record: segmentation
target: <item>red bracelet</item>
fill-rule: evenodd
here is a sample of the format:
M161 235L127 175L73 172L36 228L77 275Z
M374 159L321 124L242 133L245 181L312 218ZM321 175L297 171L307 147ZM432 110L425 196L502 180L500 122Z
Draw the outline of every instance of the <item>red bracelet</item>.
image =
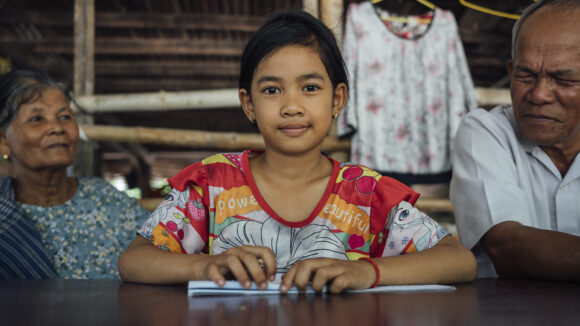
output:
M376 279L375 283L371 286L371 288L375 288L379 283L380 279L380 271L378 266L377 265L371 258L367 257L362 257L358 259L359 261L362 260L370 262L373 266L375 270L376 274Z

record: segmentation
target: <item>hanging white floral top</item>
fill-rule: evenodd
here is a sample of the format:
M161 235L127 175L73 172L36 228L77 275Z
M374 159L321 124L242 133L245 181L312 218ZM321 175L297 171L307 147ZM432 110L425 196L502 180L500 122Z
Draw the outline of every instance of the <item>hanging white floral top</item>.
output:
M454 17L451 12L439 9L434 11L431 23L422 34L413 33L413 38L406 38L399 35L380 19L371 2L350 4L347 14L343 53L351 80L351 89L348 105L339 118L338 129L339 136L352 134L351 162L365 165L384 173L431 174L446 172L451 169L450 158L452 140L461 118L468 111L476 108L475 92Z

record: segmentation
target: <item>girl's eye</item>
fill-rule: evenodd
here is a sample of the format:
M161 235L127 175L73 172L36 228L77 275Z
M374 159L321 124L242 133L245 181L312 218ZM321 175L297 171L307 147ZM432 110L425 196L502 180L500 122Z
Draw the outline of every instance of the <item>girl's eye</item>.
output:
M313 92L319 90L319 87L315 85L308 85L303 88L305 90L303 91L309 92Z
M268 95L272 95L275 94L280 93L280 90L278 88L274 87L266 87L263 91L264 93Z

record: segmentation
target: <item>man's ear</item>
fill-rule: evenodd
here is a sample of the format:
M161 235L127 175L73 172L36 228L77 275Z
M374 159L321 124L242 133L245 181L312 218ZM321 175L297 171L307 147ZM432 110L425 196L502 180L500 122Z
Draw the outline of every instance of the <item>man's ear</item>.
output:
M256 118L254 109L250 93L245 89L240 89L238 94L240 103L241 103L242 108L246 116L250 121L251 122L255 122Z
M340 113L344 108L346 104L347 100L347 88L346 84L342 83L341 83L336 86L336 87L334 91L333 99L332 114L334 117L339 115Z
M506 69L510 77L512 76L513 70L513 61L514 60L510 59L506 62Z

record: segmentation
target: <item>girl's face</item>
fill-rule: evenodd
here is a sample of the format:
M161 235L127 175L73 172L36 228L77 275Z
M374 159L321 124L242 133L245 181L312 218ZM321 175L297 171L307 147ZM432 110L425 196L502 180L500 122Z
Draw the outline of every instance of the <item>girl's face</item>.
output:
M332 83L319 55L313 48L292 45L283 47L263 59L257 67L254 74L251 86L251 95L244 89L240 89L239 96L246 116L251 120L256 121L265 141L266 149L286 154L299 154L313 151L320 152L323 141L330 127L333 115L338 115L345 105L346 97L346 85L341 83L334 89Z
M0 152L10 154L16 173L47 168L65 168L74 162L79 135L78 127L68 102L61 90L54 88L44 90L39 98L28 103L21 105L10 124L4 133L0 132Z

